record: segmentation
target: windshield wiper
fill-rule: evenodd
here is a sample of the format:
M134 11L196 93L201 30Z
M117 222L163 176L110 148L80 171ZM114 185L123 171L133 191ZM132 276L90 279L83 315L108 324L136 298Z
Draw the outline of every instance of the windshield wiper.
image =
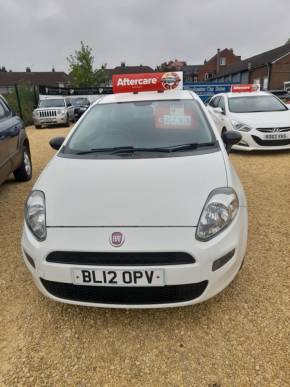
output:
M196 149L200 147L214 146L217 143L215 142L207 142L205 143L191 143L178 145L170 147L167 148L169 152L183 151L192 150Z
M178 145L174 146L164 147L142 147L124 146L108 148L95 148L85 151L77 152L74 154L81 155L92 154L97 153L101 153L118 154L123 153L146 152L162 152L167 153L181 151L185 151L195 149L200 147L211 146L215 145L215 142L209 142L205 143L191 143Z
M132 153L140 151L141 152L168 152L168 148L157 148L159 147L151 148L145 148L129 146L119 146L121 147L103 148L94 148L87 151L76 152L75 154L80 155L90 154L97 153L103 153L101 152L113 154L124 153Z

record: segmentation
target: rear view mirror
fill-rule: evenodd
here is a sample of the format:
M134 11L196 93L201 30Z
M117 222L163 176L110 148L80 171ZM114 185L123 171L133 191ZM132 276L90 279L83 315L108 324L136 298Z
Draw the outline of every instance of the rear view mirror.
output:
M221 114L225 114L223 109L220 107L217 107L213 108L214 112L217 113Z
M225 145L228 154L231 150L232 146L240 142L242 138L242 136L239 132L235 131L227 131L222 135L222 139Z
M65 137L54 137L56 138L52 138L49 142L50 145L53 149L58 150L59 150L63 143L65 139Z

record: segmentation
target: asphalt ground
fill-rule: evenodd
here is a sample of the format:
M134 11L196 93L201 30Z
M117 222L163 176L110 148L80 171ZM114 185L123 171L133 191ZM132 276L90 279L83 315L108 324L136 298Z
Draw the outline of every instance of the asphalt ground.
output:
M35 180L54 153L47 143L51 137L67 134L68 130L63 128L38 130L27 128L31 144L34 173L33 181L26 183L16 183L12 177L0 187L0 386L197 386L201 387L290 386L290 264L290 152L277 152L248 154L240 153L231 153L231 159L242 181L247 195L249 210L249 239L246 260L243 269L229 287L216 297L202 304L183 308L157 310L126 310L98 309L66 305L51 301L42 296L33 284L32 279L21 258L20 247L24 202Z

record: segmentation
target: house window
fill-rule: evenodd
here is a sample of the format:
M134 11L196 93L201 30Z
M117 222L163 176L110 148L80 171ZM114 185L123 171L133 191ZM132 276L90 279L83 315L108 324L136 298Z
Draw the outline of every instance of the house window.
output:
M221 66L225 66L226 64L226 58L225 57L221 57L219 61L219 63Z
M208 80L209 76L209 73L205 73L204 78L204 80Z
M198 76L196 74L194 77L194 83L198 82Z

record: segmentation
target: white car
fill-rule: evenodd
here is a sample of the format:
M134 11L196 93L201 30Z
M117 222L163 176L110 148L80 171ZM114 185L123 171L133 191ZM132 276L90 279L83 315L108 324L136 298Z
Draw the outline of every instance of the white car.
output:
M239 93L235 92L215 95L210 101L207 107L221 135L227 131L235 130L240 132L242 136L241 142L233 147L235 149L248 151L257 150L271 150L290 149L290 110L281 100L272 94L265 92L249 92Z
M40 129L42 126L55 125L61 125L69 126L70 122L75 121L75 108L72 104L69 98L59 97L49 98L40 100L37 108L33 111L32 115L34 123L36 129Z
M245 255L247 239L247 204L242 186L230 162L221 138L199 97L189 91L174 91L117 94L105 96L92 105L75 126L66 139L59 137L51 140L50 145L59 151L41 174L26 202L24 227L22 241L23 258L41 292L56 301L93 306L135 308L163 307L189 305L203 301L222 291L233 279L240 269ZM228 152L232 144L240 140L240 133L228 132L224 138Z

